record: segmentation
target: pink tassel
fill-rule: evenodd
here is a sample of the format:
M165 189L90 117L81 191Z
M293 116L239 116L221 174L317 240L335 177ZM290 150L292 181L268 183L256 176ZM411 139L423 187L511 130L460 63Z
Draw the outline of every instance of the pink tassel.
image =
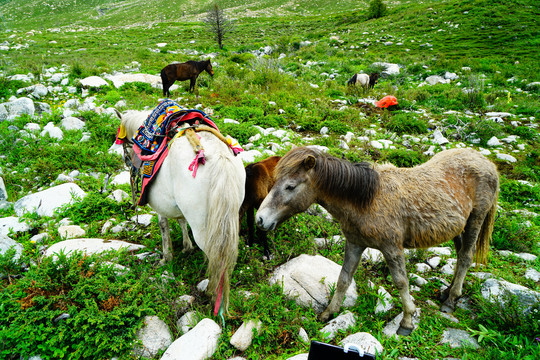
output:
M197 154L195 158L190 165L189 168L190 171L193 171L193 177L195 177L199 164L200 163L204 165L205 163L205 158L203 150L200 150Z
M239 153L243 151L244 151L244 149L240 147L231 147L232 150L235 156Z

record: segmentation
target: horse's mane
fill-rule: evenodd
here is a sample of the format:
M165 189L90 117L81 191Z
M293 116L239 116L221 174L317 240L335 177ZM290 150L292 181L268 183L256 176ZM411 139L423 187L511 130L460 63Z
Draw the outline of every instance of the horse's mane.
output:
M331 156L320 151L314 148L306 147L301 147L292 150L283 157L276 167L276 174L278 178L284 175L291 174L297 171L303 165L303 161L310 155L316 158L312 179L316 187L327 195L341 201L353 202L359 209L368 206L373 200L377 193L379 186L379 175L368 162L354 163Z
M197 61L191 60L187 60L186 63L196 67L199 70L204 69L210 61L208 60Z

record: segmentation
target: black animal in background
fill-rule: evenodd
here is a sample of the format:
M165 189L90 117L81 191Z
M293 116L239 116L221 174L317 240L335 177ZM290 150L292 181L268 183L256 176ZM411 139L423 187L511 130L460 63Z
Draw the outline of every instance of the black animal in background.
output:
M380 76L379 73L371 73L370 75L364 74L356 74L349 80L347 84L350 85L354 85L358 84L363 87L366 88L373 88L374 86L377 82Z

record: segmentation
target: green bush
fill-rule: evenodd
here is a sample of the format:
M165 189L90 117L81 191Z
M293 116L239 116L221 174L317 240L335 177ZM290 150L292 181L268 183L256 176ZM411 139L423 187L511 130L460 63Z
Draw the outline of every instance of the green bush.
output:
M370 19L379 18L385 15L387 11L387 10L386 6L382 0L371 0L370 3L369 7L367 11L367 17L368 21Z
M107 92L103 98L104 102L111 104L115 104L122 99L122 97L120 93L116 90L111 90Z
M422 134L428 132L428 126L427 122L421 119L416 118L413 114L407 113L398 113L389 118L383 125L385 128L398 134Z
M500 183L500 194L499 196L500 200L517 207L521 207L527 203L537 203L540 205L540 186L533 186L514 180L510 180L503 177Z
M380 160L391 163L399 167L412 167L423 163L426 161L426 157L419 152L402 149L393 149L384 153Z
M127 206L123 206L115 201L106 197L104 194L96 193L92 192L79 201L78 200L61 211L61 216L70 218L75 224L85 224L95 222L104 221L123 213L127 210Z
M221 115L226 118L231 118L240 122L253 122L257 123L260 119L264 117L264 112L261 108L248 106L224 106L221 111Z
M130 275L126 276L116 275L112 269L95 256L86 256L78 253L68 256L60 254L56 261L51 257L44 258L38 266L32 266L22 279L3 286L0 292L0 358L11 359L14 354L26 358L39 354L44 359L68 358L73 359L109 358L127 354L132 349L136 331L142 324L141 318L155 312L149 307L155 303L155 295L150 289L156 287L145 277ZM68 314L68 318L58 319L61 314Z
M525 140L534 140L537 136L537 134L535 130L529 127L525 126L517 126L516 128L512 127L508 128L508 132L513 135L516 135Z
M235 63L241 64L245 64L250 62L254 57L254 55L250 53L239 53L237 54L233 54L230 56L230 60Z
M150 84L142 82L130 82L122 85L119 89L121 91L131 92L142 93L151 94L156 91Z
M254 128L252 123L246 122L248 123L234 124L227 123L220 126L220 130L223 134L228 135L234 138L238 141L240 145L246 144L250 141L248 139L252 136L258 134L258 129Z
M504 133L504 128L502 125L495 122L491 120L484 120L472 121L469 126L465 129L465 133L472 138L479 138L481 146L486 146L488 141L494 136L499 136Z
M347 133L350 129L349 125L345 123L341 120L336 119L334 120L327 120L321 123L320 126L321 127L327 126L330 131L331 132L336 134L343 135Z
M495 249L502 250L509 250L520 253L521 252L531 252L540 234L540 227L531 223L532 224L526 224L526 220L517 214L509 213L505 213L496 219L492 236L492 245Z
M24 82L20 80L9 80L6 78L2 76L0 76L0 99L4 98L6 99L10 97L12 95L16 94L16 90L25 86Z

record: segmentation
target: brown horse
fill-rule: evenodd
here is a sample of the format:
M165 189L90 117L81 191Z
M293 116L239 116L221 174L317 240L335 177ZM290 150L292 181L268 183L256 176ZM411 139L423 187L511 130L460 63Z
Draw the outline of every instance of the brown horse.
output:
M184 63L176 63L168 65L161 70L161 76L163 87L163 96L168 97L170 96L169 88L177 80L181 81L190 80L189 92L194 90L197 78L202 71L207 71L212 77L214 74L210 60L202 61L191 61L191 60Z
M264 199L270 191L274 183L274 169L281 157L277 156L273 156L258 162L250 164L245 167L246 174L245 193L245 197L240 209L240 220L247 211L248 239L248 244L251 245L254 243L254 210L259 208ZM269 257L270 253L268 247L266 232L257 228L257 236L259 241L263 246L265 256Z
M486 262L496 212L499 184L499 178L495 165L478 152L471 149L456 149L440 152L424 164L411 168L398 168L390 164L372 166L366 163L355 164L324 154L313 148L303 147L291 150L280 161L275 170L276 183L258 210L256 217L257 225L264 230L271 230L287 218L306 209L315 202L323 206L339 221L346 240L344 260L334 296L325 311L318 317L324 322L338 311L358 265L362 253L366 247L378 249L383 253L395 285L399 289L404 315L397 334L408 335L413 329L412 317L416 308L409 294L409 287L403 248L426 248L453 239L458 259L452 284L443 293L441 310L451 312L462 293L462 286L467 271L473 261L473 254L476 248L476 262Z

